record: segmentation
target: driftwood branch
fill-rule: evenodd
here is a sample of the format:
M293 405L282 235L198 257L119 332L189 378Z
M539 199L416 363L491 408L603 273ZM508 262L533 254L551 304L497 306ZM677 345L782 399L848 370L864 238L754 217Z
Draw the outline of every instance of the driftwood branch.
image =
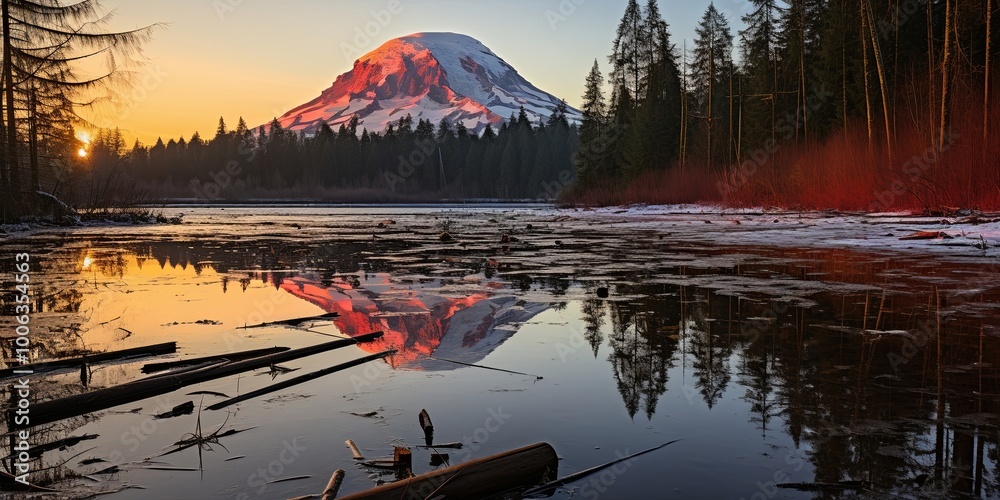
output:
M81 415L171 392L185 386L212 380L256 369L268 367L272 364L291 360L373 340L382 337L382 332L376 332L351 339L339 340L259 357L238 362L227 362L223 361L201 368L174 374L167 374L64 398L37 403L32 408L31 424L35 426Z
M64 368L82 367L84 363L91 364L128 358L176 353L177 347L176 341L158 344L102 353L96 353L78 357L57 359L12 367L0 370L0 379L14 375L15 370L19 371L23 370L28 371L39 372Z
M389 350L356 359L323 369L288 379L257 390L246 393L220 402L207 407L208 410L218 410L233 404L241 402L297 385L320 377L394 354L397 350Z

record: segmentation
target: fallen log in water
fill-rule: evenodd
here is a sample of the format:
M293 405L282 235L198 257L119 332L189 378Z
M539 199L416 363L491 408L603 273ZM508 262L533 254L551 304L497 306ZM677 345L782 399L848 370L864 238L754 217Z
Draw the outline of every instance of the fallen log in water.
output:
M283 362L348 346L377 339L382 336L382 332L375 332L350 339L333 341L303 348L295 349L232 363L221 361L199 369L152 377L104 389L34 404L31 409L31 425L35 426L81 415L171 392L182 387L269 366L273 363Z
M434 427L426 409L422 409L418 416L419 423L425 435L425 444L430 447L433 443Z
M73 436L57 440L47 443L37 445L30 447L29 456L33 458L37 457L48 451L64 448L72 447L84 440L91 440L96 439L100 436L96 434L86 434L79 436Z
M221 360L236 361L240 361L291 350L287 347L272 347L267 348L252 350L195 358L166 362L153 363L145 364L142 368L142 373L150 373L199 364L206 362L212 362Z
M289 361L316 354L378 339L382 336L383 332L375 332L348 339L344 339L286 351L227 364L212 370L209 374L203 373L193 376L191 383L197 383L265 367L269 367L273 364Z
M474 460L381 486L362 492L346 496L341 500L422 500L428 498L480 498L519 487L535 484L557 473L558 459L555 451L548 443L537 443L525 447Z
M175 353L177 349L176 341L158 344L102 353L95 353L77 357L57 359L11 367L0 370L0 379L15 375L14 371L25 371L40 372L57 369L78 367L83 365L116 360L132 357L150 356Z
M354 460L365 460L364 456L354 441L348 438L345 443L350 449L352 453Z
M330 312L321 315L281 320L270 322L265 322L258 324L246 326L238 327L240 329L258 328L268 326L298 326L304 323L315 321L322 321L332 319L337 317L340 315L335 312Z
M388 350L379 353L356 359L323 369L288 379L257 390L246 393L220 402L207 407L207 410L217 410L233 404L254 398L303 383L336 372L375 360L396 353L396 350Z
M337 469L333 474L322 494L321 500L335 500L343 481L345 475L345 471L341 469Z
M464 446L462 442L449 442L447 443L442 443L430 445L419 445L416 447L423 448L441 448L456 449L460 449Z
M865 482L854 480L846 480L837 482L819 482L807 483L803 482L797 483L780 483L776 485L778 488L793 489L800 491L822 492L827 491L827 492L851 490L860 490L865 488Z

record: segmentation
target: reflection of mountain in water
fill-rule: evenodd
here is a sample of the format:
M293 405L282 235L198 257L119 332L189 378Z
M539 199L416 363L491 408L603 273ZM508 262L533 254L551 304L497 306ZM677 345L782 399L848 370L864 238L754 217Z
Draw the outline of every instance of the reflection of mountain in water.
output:
M430 288L418 285L396 288L390 284L388 278L382 278L379 284L362 287L337 279L327 288L303 277L285 279L281 287L293 295L339 315L336 321L341 330L353 336L375 331L384 331L381 341L360 346L375 353L389 346L400 351L391 361L397 366L437 370L456 368L456 364L427 359L431 355L469 363L479 361L514 334L518 325L544 310L548 306L519 300L512 296L491 296L487 293L476 293L456 298L447 297Z

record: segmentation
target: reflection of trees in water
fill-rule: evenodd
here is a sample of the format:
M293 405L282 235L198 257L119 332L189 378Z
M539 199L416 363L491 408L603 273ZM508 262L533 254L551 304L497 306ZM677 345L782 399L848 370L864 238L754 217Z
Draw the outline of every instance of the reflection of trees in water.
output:
M108 255L102 255L94 257L93 266L106 277L110 277L120 279L124 278L128 268L129 260L125 254L118 252Z
M677 342L662 326L668 324L676 315L676 300L671 301L652 295L637 301L622 302L616 301L608 303L612 328L609 343L612 351L609 356L617 386L630 417L634 417L641 407L649 420L655 414L659 397L667 391L668 371L673 365ZM596 319L588 321L588 340L593 347L595 341L599 341L601 317L597 304L584 305L598 315Z
M601 329L604 324L604 318L606 311L604 300L590 298L584 300L582 306L583 320L585 324L585 328L584 337L591 347L596 360L600 346L603 342L603 335Z
M995 469L986 479L983 491L986 497L994 498L1000 496L1000 476ZM989 443L987 455L992 463L997 464L1000 460L1000 446L998 446L998 430L993 430L993 441Z
M781 406L777 400L773 363L774 359L773 346L770 342L762 342L758 339L743 350L740 363L740 383L747 388L743 397L751 406L751 412L750 421L755 423L760 427L762 437L766 437L769 423L775 417L781 415Z
M711 319L711 293L701 290L690 291L685 287L681 287L680 300L682 308L681 333L685 340L687 353L694 357L693 364L696 380L695 385L709 409L713 408L724 393L731 378L729 363L733 350L731 340L728 335L720 335L713 332L713 323Z

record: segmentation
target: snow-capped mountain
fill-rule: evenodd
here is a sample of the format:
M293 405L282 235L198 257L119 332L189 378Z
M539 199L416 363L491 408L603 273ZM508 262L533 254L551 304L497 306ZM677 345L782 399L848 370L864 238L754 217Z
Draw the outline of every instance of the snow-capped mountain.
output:
M460 121L469 129L479 132L490 122L495 128L523 106L532 122L547 119L559 103L559 99L537 88L521 76L516 70L479 41L466 35L450 33L418 33L391 40L355 61L353 69L338 77L333 84L315 99L291 110L277 119L285 129L315 133L324 121L336 129L357 113L364 129L380 133L390 124L410 113L415 124L419 119L430 120L435 126L445 117L454 127ZM579 121L580 113L571 107L566 115L572 121Z

